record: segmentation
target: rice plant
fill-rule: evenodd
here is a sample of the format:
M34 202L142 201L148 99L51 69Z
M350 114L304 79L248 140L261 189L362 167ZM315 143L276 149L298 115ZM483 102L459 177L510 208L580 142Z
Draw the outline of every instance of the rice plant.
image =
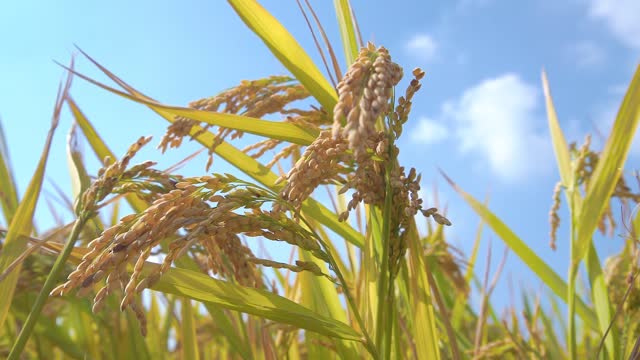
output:
M557 274L485 204L481 203L442 172L443 176L482 219L472 253L466 256L447 242L446 227L453 225L444 211L420 198L421 171L400 165L398 142L411 115L412 103L426 76L422 69L405 70L382 44L364 43L348 0L334 1L342 37L341 44L329 40L310 5L300 7L311 32L295 36L314 36L325 66L324 74L293 37L268 11L254 0L229 0L229 5L291 73L241 81L236 86L182 107L165 105L140 92L81 50L82 56L114 82L110 86L76 71L71 62L54 108L51 127L38 167L21 199L18 195L4 140L0 149L1 204L5 222L0 250L0 354L6 358L180 359L487 359L640 358L640 294L637 204L640 198L624 165L640 116L640 68L636 70L604 149L592 150L589 137L582 145L568 144L559 125L545 73L542 78L560 182L550 191L550 241L555 247L562 195L569 210L571 259L566 279ZM89 82L111 93L150 108L168 123L164 136L156 142L161 152L178 151L185 140L195 140L209 156L199 177L179 174L180 165L161 170L153 160L138 161L138 151L155 140L142 135L121 157L113 153L72 96L72 80ZM62 110L70 111L74 119L68 149L79 192L68 196L74 222L43 231L34 231L34 219L52 139ZM484 227L488 227L547 285L549 306L541 305L542 298L523 293L523 301L499 315L489 299L505 263L488 253L488 263L499 264L494 274L474 268ZM591 240L595 231L608 232L625 230L625 245L619 254L602 262ZM286 244L292 253L288 263L257 254L258 242ZM95 171L84 166L83 155L74 144L83 136L103 165ZM584 260L589 288L584 294L576 288L578 271ZM237 168L239 175L215 172L218 156ZM236 141L246 135L260 140L240 150ZM619 203L627 210L620 227L613 214ZM428 233L420 234L415 223L427 218ZM334 51L342 47L346 63L340 64ZM407 74L411 79L406 90L397 86ZM470 296L480 296L480 309L471 306Z

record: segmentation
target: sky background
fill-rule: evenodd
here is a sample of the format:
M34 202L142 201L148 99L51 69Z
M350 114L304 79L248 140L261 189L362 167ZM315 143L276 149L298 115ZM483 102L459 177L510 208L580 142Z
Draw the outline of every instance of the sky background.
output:
M427 72L421 91L415 97L411 116L400 143L402 164L421 170L426 204L432 204L435 192L455 226L447 229L450 242L469 254L479 220L437 172L438 167L479 200L490 194L490 208L564 278L569 256L566 225L560 229L557 251L550 250L548 215L553 188L558 178L548 131L540 78L542 68L546 68L560 121L568 140L582 142L586 133L607 134L640 57L640 0L505 1L484 0L372 2L352 0L364 39L389 48L394 61L403 66L407 75L416 66ZM166 104L180 105L215 94L244 80L288 73L225 2L205 1L162 2L118 0L106 2L38 1L3 2L0 6L0 114L20 192L24 191L38 161L49 125L58 85L65 71L53 61L67 64L77 45L136 89ZM140 135L153 135L157 145L167 123L145 107L118 97L76 78L70 93L107 143L119 157ZM73 120L65 108L54 141L37 216L40 229L55 223L47 206L48 202L69 220L71 216L56 199L53 183L71 193L65 150L66 135ZM543 286L512 252L493 299L499 307L512 301L508 284L512 283L518 304L520 290L539 292ZM308 29L294 1L261 1L290 31L317 62L321 64ZM159 151L148 145L137 160L152 159L167 167L198 149L193 143L160 157ZM340 40L331 2L312 1L331 40L337 44ZM484 272L487 250L491 241L495 270L504 245L493 233L486 232L479 252L478 273ZM596 239L602 257L619 251L623 243L622 237ZM106 80L87 60L77 56L75 69L94 78ZM200 156L183 170L186 175L202 174L206 157ZM638 169L640 146L635 141L626 169ZM220 159L215 160L212 172L234 171ZM94 172L99 167L95 157L87 150L86 161ZM596 136L593 141L599 150L603 142ZM568 222L565 211L561 212L564 226ZM407 82L406 78L398 89L403 92Z

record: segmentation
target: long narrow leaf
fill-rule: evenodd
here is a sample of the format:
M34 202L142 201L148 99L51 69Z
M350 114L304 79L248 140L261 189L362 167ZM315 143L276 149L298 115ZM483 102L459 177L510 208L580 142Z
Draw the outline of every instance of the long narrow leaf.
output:
M190 299L184 299L181 303L182 319L181 335L182 343L182 349L183 359L199 360L199 353L197 343L194 311Z
M414 337L416 346L418 353L426 359L440 359L440 351L438 345L440 343L439 334L437 330L433 296L432 296L426 271L429 271L424 260L423 253L416 227L413 220L410 230L412 232L407 236L409 249L409 270L411 274L410 278L413 282L409 285L411 293L412 306L414 321Z
M630 148L640 120L640 65L639 65L623 100L611 133L591 178L584 201L578 214L576 248L575 259L581 259L588 253L588 267L595 309L598 316L601 332L603 335L613 320L613 310L609 302L608 293L604 280L602 270L592 242L592 236L603 213L609 205L610 199L620 178ZM610 356L617 359L619 348L619 339L616 331L612 331L606 340L605 345Z
M330 282L325 278L318 277L310 273L306 272L299 274L300 278L302 295L301 302L315 312L336 320L343 322L347 321L345 310L342 306L334 284ZM335 344L337 353L341 359L358 359L358 353L353 343L336 340ZM327 272L326 264L322 263L309 254L300 252L302 260L313 262L317 264L323 272ZM327 350L318 349L314 349L314 357L322 356L321 353L327 354ZM306 342L312 344L313 340Z
M566 140L559 124L546 74L543 70L542 75L542 81L547 111L548 123L557 164L563 184L568 187L570 185L571 173L571 167L569 149Z
M41 188L53 136L58 123L63 100L71 84L71 76L69 76L65 84L60 86L54 109L51 125L45 143L40 160L22 199L11 222L5 239L4 246L0 255L0 275L20 256L27 246L29 236L32 230L32 219L35 211ZM20 263L10 275L5 278L0 284L0 328L2 328L11 304L21 267Z
M592 299L602 334L604 334L608 326L611 322L612 310L608 295L608 290L604 282L602 269L595 249L592 243L591 235L586 236L585 232L584 220L578 219L576 223L578 230L578 237L574 244L576 248L573 252L573 262L581 261L588 248L587 271L590 282ZM574 177L571 168L569 149L559 124L545 71L542 72L542 79L547 107L549 126L556 155L557 163L563 184L568 189L565 193L569 204L573 206L571 211L578 212L572 216L578 216L585 212L585 207L592 207L591 203L583 202L579 192L575 190ZM620 348L618 333L614 330L605 344L610 355L616 358ZM596 230L594 225L590 233L591 234ZM605 204L609 202L605 199ZM585 238L580 238L581 234Z
M3 179L0 183L0 202L5 220L5 224L10 224L18 206L19 199L12 170L10 163L10 159L5 137L1 121L0 124L0 179Z
M170 268L151 289L184 297L201 302L207 305L216 306L258 316L318 333L327 336L346 340L363 341L362 335L357 332L350 326L338 320L321 315L305 307L285 298L268 291L236 285L225 281L214 279L200 272L177 268ZM75 247L67 261L78 264L87 251L87 248ZM143 268L143 276L158 270L159 264L147 262ZM45 245L55 251L62 251L62 245L55 243Z
M67 153L68 165L71 177L72 189L72 200L76 201L81 194L90 186L91 180L84 165L82 154L79 148L78 137L76 129L77 129L77 123L73 123L69 132L67 140Z
M592 243L588 252L586 262L586 266L591 288L592 300L600 328L600 333L603 337L609 326L613 320L613 311L609 299L609 292L605 280L605 276L600 265L601 263L596 251L595 247ZM618 328L614 326L608 334L605 342L605 346L611 359L616 359L620 358L619 353L620 349Z
M276 57L305 87L317 100L330 115L337 101L337 93L323 75L308 55L286 28L265 9L254 0L228 0L229 3L244 22L254 33L258 35Z
M358 43L356 37L356 32L354 20L352 16L351 7L348 0L334 0L334 6L342 38L342 42L347 63L349 65L353 64L358 55L359 49Z
M449 183L506 244L557 296L566 301L567 291L567 284L537 255L505 224L485 206L463 190L452 181L446 174L441 173ZM584 321L587 326L593 329L598 329L598 321L593 311L587 307L581 299L577 299L577 312Z
M621 175L633 138L632 134L636 133L640 119L640 65L639 65L624 98L612 130L589 183L586 196L578 218L578 233L577 244L579 248L578 258L582 258L586 253L600 218L608 205L610 198Z
M113 88L73 70L69 69L77 76L91 83L112 93L136 102L146 105L157 112L162 112L174 116L180 116L212 125L233 129L261 136L303 145L309 145L318 134L309 132L294 124L290 123L271 121L250 117L225 113L220 113L190 108L164 105L152 100L145 95L137 91L131 95Z
M212 278L198 272L176 268L172 268L164 274L152 289L180 296L232 310L243 312L301 328L331 337L348 340L362 341L362 336L351 327L343 322L318 314L292 301L264 290L245 287ZM147 262L142 273L146 274L157 269L158 265Z

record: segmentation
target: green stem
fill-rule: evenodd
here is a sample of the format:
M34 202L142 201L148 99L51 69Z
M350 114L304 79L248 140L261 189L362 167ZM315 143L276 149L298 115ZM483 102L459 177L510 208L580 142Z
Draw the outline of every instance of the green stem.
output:
M384 359L389 359L391 352L391 344L393 316L394 312L392 311L393 301L393 281L390 277L391 264L389 260L391 243L390 239L392 211L392 196L393 198L390 175L392 163L390 160L385 169L385 201L383 210L382 227L382 255L380 271L380 278L378 292L378 303L376 327L376 343ZM389 155L392 143L394 142L390 141Z
M576 337L575 314L576 306L575 288L576 284L575 282L580 262L580 259L576 259L576 227L577 229L576 217L577 211L575 197L575 180L573 180L572 185L568 190L569 209L571 213L570 236L570 259L567 300L568 304L568 339L567 343L570 360L576 360L577 356L576 352L577 348Z
M577 358L576 349L577 349L576 338L575 315L575 306L576 302L575 291L575 281L577 273L577 268L578 268L572 259L569 272L568 291L567 297L568 307L568 341L569 359L574 360Z
M72 229L67 242L55 262L36 300L16 341L13 346L9 355L8 360L18 360L34 328L40 314L49 296L49 294L54 287L64 266L74 247L74 245L80 234L81 230L88 219L86 216L81 215L76 221Z

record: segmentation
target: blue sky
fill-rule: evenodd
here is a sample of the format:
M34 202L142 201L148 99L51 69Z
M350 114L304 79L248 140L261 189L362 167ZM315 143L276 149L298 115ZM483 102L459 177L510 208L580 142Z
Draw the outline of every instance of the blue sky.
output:
M431 202L434 184L440 201L446 203L454 226L449 229L450 241L468 253L479 220L437 173L438 166L478 199L491 194L490 208L563 277L569 261L566 226L561 229L557 252L548 249L548 211L553 187L558 178L548 134L540 80L541 68L547 70L561 123L569 140L582 142L584 135L597 129L606 135L640 56L640 24L633 15L640 13L640 2L633 0L524 1L472 0L382 3L352 1L365 39L388 48L394 60L404 67L407 75L416 65L428 72L421 91L416 95L412 115L401 141L401 162L422 172L426 200ZM76 44L135 88L167 104L180 105L215 94L244 80L287 72L224 2L188 1L163 5L153 1L59 2L15 1L0 4L0 112L20 190L24 190L37 163L47 131L62 69L51 60L67 64ZM154 135L156 145L166 125L151 111L76 79L71 94L116 154L122 154L140 135ZM38 222L43 228L53 223L46 201L60 207L53 198L52 181L70 192L64 141L72 120L65 110L56 136L47 172L47 186L39 205ZM310 35L294 1L271 1L262 2L293 34L314 59L319 60ZM518 295L519 289L540 290L540 284L512 253L495 297L499 305L508 303L509 276ZM171 151L163 158L150 146L138 160L150 158L168 166L198 149L190 143L184 149ZM332 41L340 41L332 6L313 1ZM502 250L501 241L488 231L483 240L478 267L482 271L489 238L493 245L494 269ZM597 239L597 246L604 255L620 250L622 239ZM78 56L76 68L87 75L104 79L89 62ZM191 176L202 172L206 159L202 156L184 170ZM627 168L638 169L640 147L636 141ZM219 159L212 171L223 172L232 170ZM95 170L98 162L87 154L88 163Z

